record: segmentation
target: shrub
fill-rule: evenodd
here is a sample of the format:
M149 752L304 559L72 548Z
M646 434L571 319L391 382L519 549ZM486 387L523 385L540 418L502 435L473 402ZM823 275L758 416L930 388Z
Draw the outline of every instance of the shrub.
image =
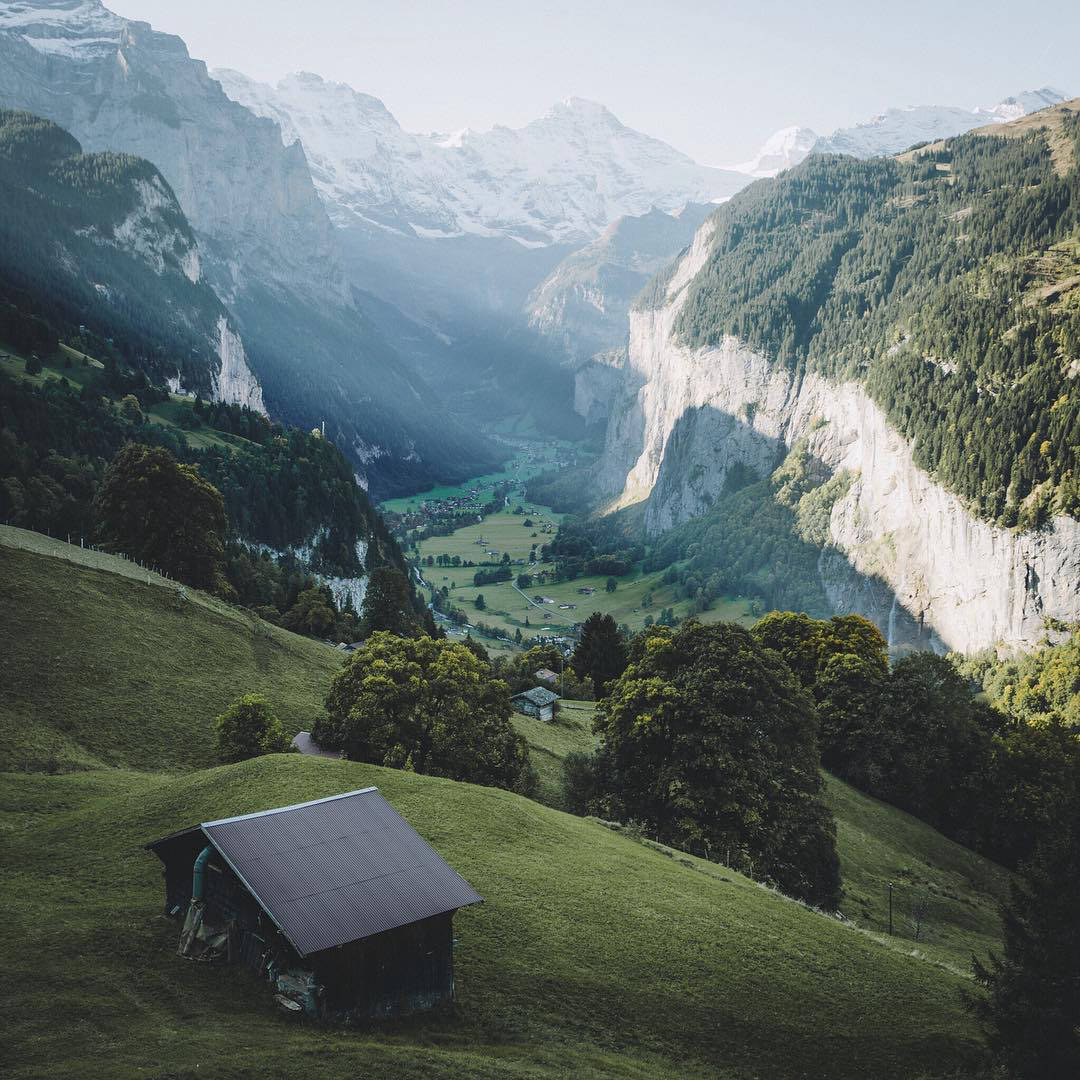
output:
M277 718L272 712L268 701L260 695L248 694L231 704L214 722L219 756L223 762L234 762L269 753L281 752L288 748L288 740Z

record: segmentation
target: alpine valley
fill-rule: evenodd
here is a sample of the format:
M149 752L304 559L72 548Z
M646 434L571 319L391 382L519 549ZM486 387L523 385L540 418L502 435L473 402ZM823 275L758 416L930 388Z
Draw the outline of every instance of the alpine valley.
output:
M1075 619L1080 611L1076 522L1075 229L1072 111L1052 89L1021 93L989 108L900 108L822 139L799 126L776 133L749 163L726 169L703 166L663 143L626 127L602 105L573 97L523 128L421 135L407 133L378 98L307 73L264 86L231 69L209 74L178 39L114 15L96 0L0 1L0 103L59 125L6 159L5 190L27 212L4 217L5 289L57 323L123 338L134 364L159 383L325 432L346 454L360 482L382 497L490 471L512 451L492 433L496 423L605 447L589 473L591 505L644 506L641 528L652 541L710 515L797 452L805 476L786 495L793 522L812 503L817 524L798 541L817 553L803 606L868 613L892 638L966 650L1034 642L1046 618ZM982 125L972 145L1004 163L1019 153L1032 181L1022 196L998 176L934 141ZM757 594L768 607L792 600L780 586L752 584L760 566L710 567L714 592ZM1024 222L1037 198L1064 201L1036 236ZM931 140L915 157L880 157ZM1006 206L1016 227L989 220Z
M1040 10L962 1L930 28L901 13L927 54L913 58L894 12L810 12L700 3L661 13L632 5L309 4L110 2L184 27L192 44L87 0L0 0L0 814L5 1078L227 1077L728 1080L1075 1080L1080 1074L1080 119L1080 98L1011 81L1068 77ZM882 86L922 87L978 84L996 104L890 106L859 124ZM724 149L704 164L583 97L553 98L587 86L641 126ZM417 132L407 118L448 128L457 109L516 119L514 127ZM1031 56L992 29L1034 26Z

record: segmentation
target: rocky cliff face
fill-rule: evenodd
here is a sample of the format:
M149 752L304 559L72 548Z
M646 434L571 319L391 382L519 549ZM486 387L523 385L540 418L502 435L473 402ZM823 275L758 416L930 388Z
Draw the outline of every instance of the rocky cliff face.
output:
M102 336L118 336L129 342L139 367L178 390L187 388L208 397L265 411L260 386L248 366L243 345L223 305L203 277L201 252L195 235L167 182L151 163L133 156L107 153L84 154L78 141L53 123L29 113L0 109L0 202L8 211L0 224L0 294L12 288L16 298L32 297L30 307L42 302L62 326L86 323Z
M846 470L852 482L831 507L828 543L819 565L825 591L838 609L862 611L894 639L899 622L929 632L933 644L969 652L992 644L1015 647L1032 644L1042 634L1044 618L1080 619L1080 522L1060 516L1040 532L1000 529L974 517L957 498L914 464L909 447L858 383L834 384L817 375L796 376L728 336L718 348L688 349L673 338L672 328L689 283L708 257L712 226L707 222L671 277L662 307L632 312L628 355L609 425L599 481L622 505L647 499L646 526L653 535L706 510L736 463L768 475L788 448L800 440L829 473Z
M651 277L687 245L713 206L692 203L673 214L655 208L642 215L624 217L613 223L599 238L565 258L533 291L524 306L531 327L557 342L571 359L582 362L595 354L625 345L627 316L631 302Z
M284 147L275 123L255 116L228 99L200 61L191 59L180 38L153 31L148 24L119 18L94 0L46 0L36 4L0 3L0 103L47 117L75 135L87 151L108 150L129 152L153 162L169 182L194 229L220 246L218 269L227 294L253 276L325 298L347 299L330 223L314 189L300 146Z

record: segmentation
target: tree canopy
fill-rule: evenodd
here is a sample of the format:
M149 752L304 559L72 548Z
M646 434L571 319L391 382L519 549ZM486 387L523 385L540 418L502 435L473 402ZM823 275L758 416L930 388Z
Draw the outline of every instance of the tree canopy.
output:
M417 631L417 625L413 610L413 600L407 577L391 565L374 568L369 575L363 602L360 629L363 636L383 631L398 635L408 635Z
M712 856L766 878L791 895L829 908L839 900L839 875L833 818L822 802L813 702L777 653L758 643L747 631L733 624L702 625L693 619L676 631L654 626L632 642L629 665L597 707L595 728L602 740L597 766L597 783L607 810L624 820L638 821L662 840Z
M816 620L799 613L777 612L764 616L751 631L758 641L779 653L814 699L823 765L866 789L879 781L875 751L879 740L886 738L886 726L880 706L880 696L889 673L886 641L874 625L860 615L836 616L828 620Z
M113 458L106 470L96 500L100 537L105 546L126 554L194 586L212 587L223 569L226 522L224 502L220 492L200 475L196 467L180 464L166 449L130 443Z
M612 616L594 612L585 622L571 664L580 679L591 679L594 687L594 695L598 699L603 696L611 680L618 677L626 667L626 645Z
M1080 799L1074 796L1050 829L1043 833L1034 859L1014 886L1011 899L1003 908L1004 950L987 963L974 962L976 979L988 993L972 998L972 1006L984 1025L993 1054L1008 1076L1023 1080L1073 1080L1080 1072L1080 925L1076 912L1076 898L1080 893Z
M258 694L247 694L231 704L214 722L219 756L223 762L235 762L263 754L281 752L287 748L288 742L278 719L273 713L267 700Z
M327 716L316 723L313 735L322 746L343 750L351 759L529 793L536 782L525 741L510 725L511 708L508 684L491 676L490 667L463 644L422 636L407 638L377 630L358 648L332 682L326 702Z

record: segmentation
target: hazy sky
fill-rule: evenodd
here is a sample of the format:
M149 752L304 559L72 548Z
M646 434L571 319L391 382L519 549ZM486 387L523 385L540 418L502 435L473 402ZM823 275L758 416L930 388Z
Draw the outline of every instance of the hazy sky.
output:
M889 0L755 0L707 3L702 0L533 0L303 0L104 0L113 11L183 36L192 54L214 67L233 67L265 82L297 69L312 71L381 98L408 131L520 126L568 95L600 100L630 126L664 139L705 164L727 164L747 158L772 130L795 123L824 132L868 117L893 104L989 105L1015 91L1049 85L1080 95L1080 2L1076 0Z

